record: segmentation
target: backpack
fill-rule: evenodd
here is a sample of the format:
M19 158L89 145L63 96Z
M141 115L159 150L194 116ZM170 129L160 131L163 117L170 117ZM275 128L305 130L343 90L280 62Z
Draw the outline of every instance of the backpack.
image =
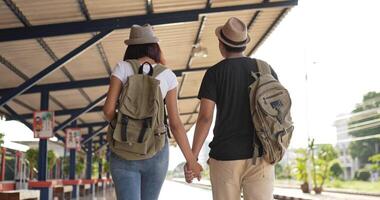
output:
M263 151L263 156L266 161L271 164L278 163L284 155L287 148L288 148L294 128L290 112L291 104L291 98L286 88L277 80L272 76L270 67L266 62L256 59L258 70L258 73L251 72L251 74L255 80L249 87L250 91L249 97L250 103L250 108L253 122L256 133L253 143L254 150L253 159L254 165L256 160L259 155L259 146L258 142L262 143Z
M157 64L154 68L147 62L141 65L137 60L127 60L131 65L135 74L130 76L122 89L119 97L117 114L114 120L112 120L108 128L107 137L111 151L120 157L127 160L139 160L151 158L162 149L165 144L167 129L164 122L164 111L165 107L160 88L160 81L155 78L166 69L164 66ZM146 63L150 65L150 70L148 74L143 74L143 67Z

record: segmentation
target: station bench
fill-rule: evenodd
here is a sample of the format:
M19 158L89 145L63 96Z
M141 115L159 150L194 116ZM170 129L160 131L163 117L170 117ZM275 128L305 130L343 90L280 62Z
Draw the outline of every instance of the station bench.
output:
M66 185L58 185L53 187L53 199L62 200L67 199L71 199L72 191L73 190L72 186Z
M7 191L1 191L0 194L0 199L3 200L39 200L40 198L40 191L38 190L9 190Z

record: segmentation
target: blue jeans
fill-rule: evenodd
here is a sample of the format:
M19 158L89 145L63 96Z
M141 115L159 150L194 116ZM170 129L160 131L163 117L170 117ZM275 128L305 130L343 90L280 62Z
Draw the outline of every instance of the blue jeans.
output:
M126 160L121 158L115 154L111 152L110 165L110 169L112 176L113 181L115 185L116 195L118 200L157 200L159 196L161 188L165 179L168 168L169 151L168 140L162 150L150 159L140 160Z

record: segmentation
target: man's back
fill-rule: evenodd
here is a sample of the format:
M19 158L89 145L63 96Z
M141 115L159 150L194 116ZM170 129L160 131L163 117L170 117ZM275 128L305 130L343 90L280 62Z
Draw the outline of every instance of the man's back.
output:
M253 149L252 144L254 133L254 129L250 112L249 101L249 86L254 80L251 75L251 71L257 72L257 65L254 59L246 57L241 57L237 58L231 58L225 59L212 67L207 71L202 83L198 98L206 98L214 101L217 106L217 115L214 130L214 138L210 145L211 150L210 157L219 160L233 160L248 159L252 157Z

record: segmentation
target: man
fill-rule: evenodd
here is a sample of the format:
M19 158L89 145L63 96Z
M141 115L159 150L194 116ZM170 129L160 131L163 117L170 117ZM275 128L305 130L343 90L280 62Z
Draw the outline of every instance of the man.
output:
M214 107L217 106L217 112L213 139L209 146L211 147L209 163L213 197L214 200L240 200L242 191L245 200L268 200L273 198L272 196L274 177L274 166L269 164L261 158L263 151L260 143L259 145L259 157L253 165L252 159L254 151L253 143L255 132L250 111L249 96L249 85L255 82L250 72L258 72L256 60L248 57L244 56L243 52L250 40L247 31L246 25L240 20L236 18L230 18L225 25L217 28L215 32L218 38L220 52L224 59L209 69L204 76L198 96L201 101L199 114L196 126L192 150L196 158L197 157L208 134L213 119ZM185 169L186 181L191 182L193 178L192 172ZM271 70L273 76L277 79L275 72Z

